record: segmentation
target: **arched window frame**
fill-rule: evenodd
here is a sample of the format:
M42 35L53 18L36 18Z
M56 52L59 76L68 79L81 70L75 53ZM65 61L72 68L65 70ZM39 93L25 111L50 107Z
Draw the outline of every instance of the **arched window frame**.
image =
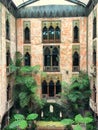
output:
M49 47L46 47L44 50L44 66L51 66L51 51Z
M8 83L7 90L7 100L8 102L11 98L11 87Z
M93 49L93 65L96 66L96 49Z
M6 20L6 39L9 40L10 40L10 25L8 17Z
M24 56L24 65L27 66L31 66L31 56L29 52L26 52Z
M59 59L58 54L59 56L59 51L57 47L54 47L52 50L52 66L59 66ZM55 51L55 52L54 53L54 51Z
M73 42L79 42L79 28L76 24L73 29Z
M61 40L61 30L59 26L57 25L55 29L55 42L60 42Z
M61 81L58 77L56 81L55 76L53 80L52 77L48 77L48 79L46 78L47 79L42 79L42 97L44 98L51 97L49 98L54 97L60 97L60 94L62 90ZM43 90L45 87L45 91Z
M95 16L93 19L93 39L96 38L97 32L97 28L96 24L98 23L96 23L97 21Z
M8 51L7 49L6 56L6 66L9 66L11 58L10 53L9 49Z
M60 21L49 21L45 22L46 21L42 22L42 42L45 43L60 43L61 41L61 34Z
M60 80L57 80L56 85L56 94L59 94L61 91L61 84Z
M51 25L50 24L49 31L49 40L50 42L54 42L55 30L53 26Z
M53 80L50 80L49 85L49 97L54 97L55 93L54 82Z
M73 59L72 57L73 65L73 71L77 71L76 72L80 70L79 65L80 67L80 57L78 52L76 50L73 54Z
M24 42L29 43L30 43L30 29L27 25L24 30Z
M48 29L46 25L43 27L42 36L43 42L48 42Z
M59 61L59 46L46 46L46 47L45 46L43 50L44 50L44 71L49 71L50 72L50 71L59 71L60 69L59 69L59 63L60 61ZM55 54L53 52L54 49L57 49L57 54ZM49 50L49 54L46 55L45 50L47 53L48 51L46 51L47 48ZM45 63L46 61L49 61L49 63ZM48 58L47 60L45 59ZM49 57L49 58L48 57Z
M43 80L42 85L42 94L47 94L48 92L48 85L46 80Z

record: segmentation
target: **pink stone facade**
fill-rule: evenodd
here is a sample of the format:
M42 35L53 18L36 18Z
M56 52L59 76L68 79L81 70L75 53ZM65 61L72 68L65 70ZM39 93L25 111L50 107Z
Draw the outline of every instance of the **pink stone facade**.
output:
M14 83L13 76L12 77L7 73L6 68L7 70L6 65L6 49L7 51L6 45L9 44L11 57L13 60L16 50L16 30L15 21L16 21L14 16L5 8L5 6L0 3L0 123L5 113L9 110L12 105L12 97L11 99L8 103L7 100L7 87L9 82L10 85L12 89ZM5 29L6 24L5 26L6 20L6 13L9 14L10 24L10 40L6 40L6 27Z
M94 88L93 87L95 83L95 87L96 91L95 89L95 94L92 94L90 101L90 106L93 111L98 115L98 93L97 95L98 91L98 4L97 4L89 15L88 18L88 27L87 25L88 31L88 37L87 35L88 39L88 73L90 77L90 84L91 90L92 92ZM94 75L92 75L93 67L92 68L93 64L93 47L95 43L96 47L96 74ZM97 19L96 22L96 26L97 24L96 28L97 32L96 31L96 35L97 33L96 38L93 39L93 19L95 15ZM94 96L96 96L95 99L97 101L94 101Z
M86 37L87 33L87 18L85 17L75 17L71 18L58 18L46 19L38 18L40 19L35 18L17 19L17 50L24 54L24 47L26 46L30 46L31 50L31 64L32 66L36 65L40 65L41 70L43 71L43 65L44 61L43 56L43 46L48 45L59 45L60 47L60 72L48 72L48 74L54 74L54 73L59 75L60 73L62 76L62 81L64 81L69 82L69 81L73 74L79 74L76 72L72 72L72 50L73 46L78 45L80 48L80 70L87 70L87 48L86 50L87 45L87 41ZM61 24L61 43L42 43L42 22L45 21L58 21L56 20L60 20ZM23 25L24 21L29 21L30 23L31 28L30 29L31 34L30 37L31 41L30 44L25 44L24 42ZM73 22L74 20L78 20L79 22L79 29L80 37L79 35L80 42L78 43L73 43ZM39 90L41 90L41 76L38 77L37 81L40 88ZM39 91L39 92L41 96L41 91ZM68 74L66 73L67 71L68 73ZM54 77L55 79L55 76Z

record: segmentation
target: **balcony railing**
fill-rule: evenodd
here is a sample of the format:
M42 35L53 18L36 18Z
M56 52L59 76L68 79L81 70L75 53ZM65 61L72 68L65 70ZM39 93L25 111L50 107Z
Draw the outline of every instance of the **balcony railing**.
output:
M60 67L58 66L44 66L44 71L49 72L59 72L60 71Z
M52 40L48 39L43 39L43 41L41 42L46 43L60 43L62 41L59 39L52 39L54 40L50 39Z
M75 72L79 72L80 71L80 67L78 66L73 66L72 71Z

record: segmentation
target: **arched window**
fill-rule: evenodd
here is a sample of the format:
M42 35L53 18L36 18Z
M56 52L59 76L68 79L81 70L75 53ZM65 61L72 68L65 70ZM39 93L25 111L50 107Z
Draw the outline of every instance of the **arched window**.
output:
M94 17L93 22L93 38L96 38L96 30L97 32L96 23L96 17Z
M29 53L27 52L26 52L25 56L24 59L25 57L24 62L25 67L26 66L30 66L31 64L31 57Z
M44 53L44 66L50 66L51 64L51 56L49 48L47 48L49 47L45 48Z
M50 42L52 40L54 40L54 27L53 29L52 24L49 28L49 38Z
M57 80L56 85L56 94L59 94L61 91L61 85L60 80Z
M52 65L54 66L58 66L59 64L59 58L58 57L59 53L57 48L55 47L52 51Z
M49 83L49 96L52 97L54 96L54 82L51 80Z
M10 51L8 50L6 54L6 65L9 66L10 62Z
M6 23L6 39L8 39L9 41L10 37L10 29L9 20L7 18Z
M79 40L79 29L76 25L74 28L74 42L78 42Z
M55 40L58 41L56 40L60 41L60 35L61 31L59 27L57 26L56 25L55 32Z
M42 83L42 94L47 94L47 83L45 79Z
M43 28L43 33L42 31L43 36L43 40L47 40L48 38L48 30L46 26Z
M8 102L11 98L11 87L8 83L7 92L7 100Z
M30 30L27 26L24 30L24 38L25 42L30 42Z
M93 65L96 66L96 50L94 48L93 53Z
M79 66L79 56L78 52L74 52L73 57L73 66Z

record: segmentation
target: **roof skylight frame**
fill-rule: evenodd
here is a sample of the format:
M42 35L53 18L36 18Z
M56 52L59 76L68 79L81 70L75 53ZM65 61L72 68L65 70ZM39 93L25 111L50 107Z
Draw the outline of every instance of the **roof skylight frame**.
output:
M17 3L17 1L21 1L20 4L15 4L18 9L19 9L28 5L35 2L39 1L41 0L16 0ZM84 7L86 7L88 2L90 1L88 0L89 1L85 3L85 2L82 1L84 0L80 1L82 0L64 0L67 1L80 5ZM14 0L13 0L14 4L16 2ZM87 0L85 0L85 1L86 1Z

